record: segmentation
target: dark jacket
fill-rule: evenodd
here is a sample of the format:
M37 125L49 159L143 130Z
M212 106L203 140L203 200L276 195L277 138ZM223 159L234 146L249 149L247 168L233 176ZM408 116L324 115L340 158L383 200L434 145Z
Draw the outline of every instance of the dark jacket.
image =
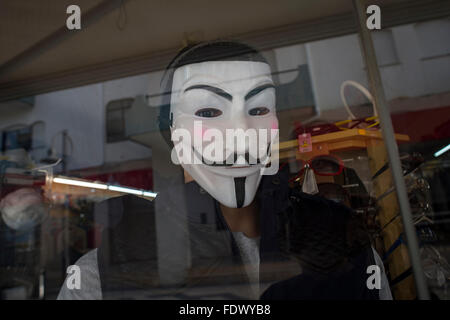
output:
M243 291L248 290L250 298L250 282L244 269L241 256L233 237L221 213L218 203L195 183L192 182L167 191L166 196L175 192L181 201L172 201L161 192L153 202L130 195L111 199L104 203L108 226L103 232L101 245L98 251L98 263L103 296L106 300L113 292L116 299L119 293L137 289L141 290L164 289L174 297L185 298L203 298L197 289L213 285L245 284ZM355 219L355 215L349 208L318 196L312 196L288 187L288 172L284 170L273 176L264 176L257 193L260 215L260 282L265 284L266 289L262 296L263 299L378 299L378 290L370 290L366 288L367 266L375 264L370 244ZM175 240L163 243L156 241L163 231L162 238ZM173 281L161 281L162 277Z

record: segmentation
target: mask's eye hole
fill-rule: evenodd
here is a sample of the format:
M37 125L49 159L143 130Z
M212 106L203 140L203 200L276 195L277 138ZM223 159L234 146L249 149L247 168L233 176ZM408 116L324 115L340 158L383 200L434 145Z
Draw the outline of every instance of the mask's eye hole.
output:
M256 107L258 108L253 108L249 110L249 115L254 116L261 116L269 113L271 111L268 108L264 107Z
M222 111L218 109L212 108L206 108L196 111L195 115L201 117L209 118L216 117L222 115Z

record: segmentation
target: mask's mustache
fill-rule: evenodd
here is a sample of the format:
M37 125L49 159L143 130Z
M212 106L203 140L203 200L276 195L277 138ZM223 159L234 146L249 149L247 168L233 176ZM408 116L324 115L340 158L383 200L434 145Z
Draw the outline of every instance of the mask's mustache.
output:
M248 151L244 154L240 154L235 152L226 159L222 161L213 161L206 159L201 155L198 152L194 147L192 147L194 154L194 156L201 160L203 164L211 166L219 166L230 167L236 164L238 157L243 155L246 163L241 165L251 165L264 164L267 158L270 158L271 154L270 144L268 144L266 153L263 158L253 157Z

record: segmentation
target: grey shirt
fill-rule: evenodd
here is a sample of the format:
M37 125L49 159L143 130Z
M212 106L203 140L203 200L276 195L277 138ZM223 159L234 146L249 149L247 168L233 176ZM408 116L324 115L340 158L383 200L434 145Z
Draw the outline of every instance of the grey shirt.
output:
M233 232L233 235L239 249L246 272L249 278L254 298L258 299L260 295L259 280L259 267L260 261L259 250L259 246L260 238L249 238L241 232Z
M90 251L77 260L75 264L80 268L80 288L69 289L67 284L68 276L66 278L57 298L59 300L102 300L102 295L97 258L97 249L95 249Z

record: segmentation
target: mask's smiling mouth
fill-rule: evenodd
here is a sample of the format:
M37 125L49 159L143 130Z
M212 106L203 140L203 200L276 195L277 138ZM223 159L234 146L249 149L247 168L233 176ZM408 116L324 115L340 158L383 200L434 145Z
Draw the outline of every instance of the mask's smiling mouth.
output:
M206 160L192 145L192 149L194 153L194 157L201 160L202 163L209 166L224 167L231 169L246 168L256 165L260 165L264 163L269 156L270 158L270 144L268 144L266 155L263 159L257 157L257 158L252 157L249 152L244 153L245 164L241 163L237 165L236 164L239 154L235 153L229 156L229 160L226 159L220 162ZM233 157L231 162L231 157Z
M227 167L227 169L235 169L248 168L252 166L250 165L246 165L248 166L239 166Z

